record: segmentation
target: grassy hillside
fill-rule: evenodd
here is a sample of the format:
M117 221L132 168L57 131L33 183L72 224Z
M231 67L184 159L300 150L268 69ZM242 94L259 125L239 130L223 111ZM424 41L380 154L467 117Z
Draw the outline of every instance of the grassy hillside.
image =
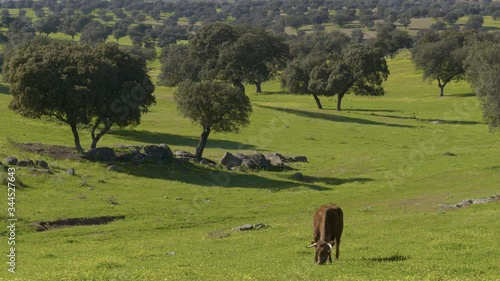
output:
M26 185L17 189L16 274L7 273L5 262L0 274L0 280L326 280L498 280L499 264L498 202L457 209L440 209L439 205L499 194L499 135L490 134L482 121L479 103L466 83L451 83L445 89L445 97L438 98L438 86L423 82L405 53L389 61L391 74L386 84L387 95L379 98L347 96L343 100L344 112L334 111L335 98L322 98L325 110L317 110L312 97L282 94L277 80L263 85L264 94L254 94L253 85L246 86L254 108L250 125L238 134L214 134L210 136L205 153L206 157L217 160L227 151L268 153L276 151L288 155L306 155L310 162L291 165L294 170L282 172L250 172L228 171L191 164L164 166L145 165L136 167L121 165L118 172L107 171L107 164L75 160L59 160L18 149L16 143L39 142L48 145L72 146L70 128L57 122L26 119L6 109L10 99L5 85L0 85L0 161L11 155L24 159L43 159L49 162L53 175L35 173L26 168L17 168L15 177ZM121 144L168 144L173 149L193 151L202 129L179 116L172 99L174 88L157 87L157 105L144 117L140 126L123 130L117 129L103 138L99 145L116 147ZM331 202L339 204L345 212L345 225L340 258L331 265L317 266L313 264L313 250L304 248L312 240L311 218L317 206ZM68 227L44 232L35 232L32 222L75 217L91 217L122 214L126 218L106 225ZM269 224L267 229L244 232L231 232L232 227L259 222ZM2 227L0 243L3 254L8 254L7 229ZM82 131L82 146L89 148L90 136ZM0 201L0 209L7 210L7 196L5 192ZM292 174L299 171L304 174L304 180L294 180ZM64 173L69 167L76 170L74 177ZM3 211L0 217L6 226L7 213Z

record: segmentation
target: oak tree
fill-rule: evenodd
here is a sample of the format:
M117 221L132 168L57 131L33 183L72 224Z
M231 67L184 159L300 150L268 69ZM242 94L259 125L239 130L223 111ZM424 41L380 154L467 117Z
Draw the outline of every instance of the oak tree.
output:
M69 125L72 131L76 149L82 154L84 151L80 142L78 126L82 125L90 128L92 140L91 148L95 148L98 142L110 129L113 124L121 127L139 124L142 113L147 112L149 107L156 101L153 95L154 88L148 75L145 62L139 58L131 55L120 50L116 44L99 44L94 48L87 45L81 45L68 41L61 41L45 38L37 38L21 47L10 59L7 75L10 86L12 97L9 107L22 115L32 118L39 118L43 116L55 118Z
M203 129L195 154L197 159L201 160L209 136L211 132L231 132L236 133L243 127L249 124L249 117L252 111L251 103L248 97L237 88L223 83L213 82L192 82L188 81L180 84L174 95L174 99L181 114L190 119L195 123L201 125Z

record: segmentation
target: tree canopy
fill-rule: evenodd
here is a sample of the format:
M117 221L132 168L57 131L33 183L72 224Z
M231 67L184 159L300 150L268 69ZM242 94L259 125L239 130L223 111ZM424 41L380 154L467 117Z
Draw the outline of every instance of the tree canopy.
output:
M481 42L474 45L466 61L467 69L467 79L471 84L474 91L481 101L484 119L489 126L491 130L496 131L500 130L500 47L499 42L489 41Z
M165 73L169 71L177 71L186 74L185 80L195 78L208 81L219 80L231 83L243 92L246 91L242 82L249 82L255 84L259 92L261 83L269 80L275 76L278 70L284 67L289 57L289 51L288 46L283 39L257 27L238 25L234 27L223 23L211 23L198 30L194 36L190 39L186 49L182 47L167 47L162 55L163 66L160 78L164 84L175 85L180 82L181 75ZM173 65L165 65L170 62Z
M140 124L141 114L147 112L149 107L155 103L154 88L148 75L144 61L137 57L121 51L116 44L100 44L93 48L87 45L80 45L72 42L53 40L46 38L36 38L20 48L10 59L7 75L10 86L10 92L13 98L9 107L22 115L32 118L39 118L43 116L53 117L69 125L72 130L76 148L79 152L83 152L77 126L84 125L90 127L92 140L91 148L95 148L101 137L108 132L112 125L124 126Z
M371 48L360 44L355 44L344 49L341 54L336 56L320 65L313 68L308 85L308 89L312 92L327 96L337 95L337 110L341 111L341 102L345 94L352 93L356 95L362 95L379 96L384 95L384 90L381 85L387 79L389 72L386 61L380 50Z

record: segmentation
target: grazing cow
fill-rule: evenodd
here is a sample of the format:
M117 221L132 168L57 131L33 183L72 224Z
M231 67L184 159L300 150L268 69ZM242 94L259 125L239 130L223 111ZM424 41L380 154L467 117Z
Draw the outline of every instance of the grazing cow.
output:
M335 256L337 261L339 257L339 248L343 227L343 211L337 206L333 204L321 206L315 213L313 219L313 232L314 238L310 245L306 248L316 247L316 252L314 262L320 264L324 264L328 258L329 263L332 263L331 252L333 248L333 244L335 244L336 255Z

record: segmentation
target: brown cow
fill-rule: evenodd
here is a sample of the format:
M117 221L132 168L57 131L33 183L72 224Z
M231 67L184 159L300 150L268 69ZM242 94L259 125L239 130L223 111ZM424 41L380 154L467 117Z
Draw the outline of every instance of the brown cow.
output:
M331 252L333 248L333 244L335 244L336 253L335 257L337 261L339 257L339 248L343 227L343 211L337 206L333 204L321 206L316 212L313 218L313 232L314 238L310 245L306 248L316 247L316 252L314 262L320 264L324 264L328 258L329 263L332 263Z

